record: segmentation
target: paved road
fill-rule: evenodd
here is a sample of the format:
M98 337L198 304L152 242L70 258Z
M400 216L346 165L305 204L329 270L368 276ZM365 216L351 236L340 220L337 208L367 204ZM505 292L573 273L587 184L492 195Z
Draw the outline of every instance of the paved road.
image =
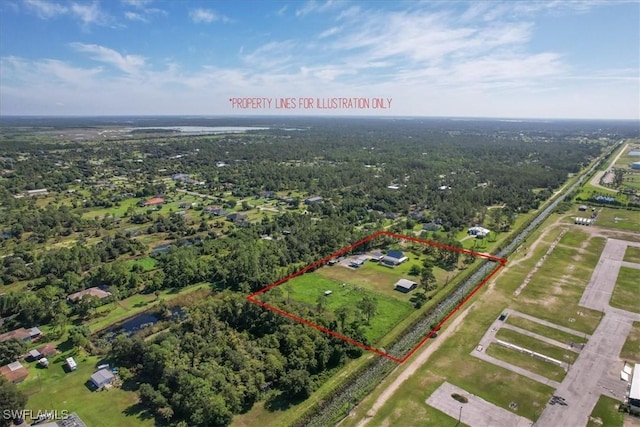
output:
M609 301L614 288L627 245L640 246L640 244L613 239L608 239L599 261L580 301L580 306L603 311L604 317L565 378L557 389L555 394L565 398L569 406L547 405L536 424L542 427L558 427L563 426L572 427L585 426L591 413L601 394L622 399L627 384L619 379L619 373L621 362L618 357L634 321L640 320L640 314L633 313L609 307Z
M448 382L444 382L426 401L427 404L472 427L528 427L532 426L532 421L490 403ZM454 393L464 396L468 399L468 403L461 403L450 397Z
M607 170L598 172L594 175L591 181L591 185L610 191L618 192L616 190L609 187L606 187L600 184L600 179L614 167L617 161L622 154L625 153L629 145L630 144L625 144L623 148L619 152L607 168Z

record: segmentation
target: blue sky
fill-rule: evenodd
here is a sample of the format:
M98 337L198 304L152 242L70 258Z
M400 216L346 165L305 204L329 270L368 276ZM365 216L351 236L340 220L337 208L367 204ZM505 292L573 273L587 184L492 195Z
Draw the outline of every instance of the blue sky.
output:
M640 1L604 0L576 1L339 1L289 1L39 0L1 0L0 5L0 115L124 115L349 114L417 116L640 119ZM280 110L274 108L276 98L310 98L317 100L337 97L383 98L392 100L388 109L334 110L317 108ZM272 108L234 109L228 99L248 97L273 98Z

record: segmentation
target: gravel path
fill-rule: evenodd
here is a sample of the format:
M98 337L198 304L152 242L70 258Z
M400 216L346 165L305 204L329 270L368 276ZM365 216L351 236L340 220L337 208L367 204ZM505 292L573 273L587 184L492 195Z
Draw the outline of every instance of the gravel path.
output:
M359 422L358 427L365 426L377 413L381 408L407 379L415 373L440 346L442 342L455 332L463 321L474 304L471 304L450 324L438 336L430 345L422 348L417 352L417 356L406 365L400 365L397 369L404 369L376 400L364 418Z

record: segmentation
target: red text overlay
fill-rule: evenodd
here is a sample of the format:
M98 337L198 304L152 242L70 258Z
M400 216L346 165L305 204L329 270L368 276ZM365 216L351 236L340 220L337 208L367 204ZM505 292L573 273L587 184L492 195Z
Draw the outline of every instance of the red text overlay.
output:
M386 110L391 109L393 98L371 97L329 97L325 98L315 97L286 97L282 98L262 97L233 97L229 99L232 109L275 110L279 109L284 110L293 110L297 109L304 110L362 110L375 109Z

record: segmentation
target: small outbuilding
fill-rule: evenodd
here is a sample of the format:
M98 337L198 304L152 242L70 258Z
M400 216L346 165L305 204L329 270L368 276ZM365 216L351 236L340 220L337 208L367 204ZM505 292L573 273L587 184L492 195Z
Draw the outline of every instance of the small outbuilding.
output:
M68 367L69 371L75 371L77 368L77 364L73 357L68 357L65 362L67 367Z
M418 284L415 282L405 279L400 279L395 283L394 288L394 289L404 293L407 293L417 288Z
M112 372L108 369L102 369L91 375L90 380L93 385L98 389L100 389L112 383L115 378Z

